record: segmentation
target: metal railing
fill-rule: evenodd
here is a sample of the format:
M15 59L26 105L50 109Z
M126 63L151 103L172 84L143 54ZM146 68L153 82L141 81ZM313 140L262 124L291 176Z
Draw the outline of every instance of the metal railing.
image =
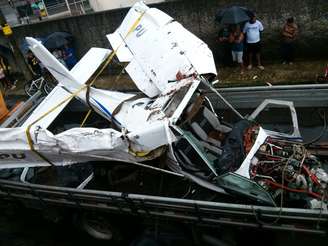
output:
M69 188L49 186L3 180L0 180L0 197L22 202L25 203L30 202L38 204L41 208L54 206L59 207L77 208L80 210L95 210L101 212L106 212L126 214L151 218L178 220L196 225L211 227L216 227L220 225L246 227L256 228L279 231L289 231L322 234L326 234L328 227L328 211L318 210L268 207L203 201L164 197L93 190L88 190Z
M59 0L55 2L57 3L46 3L46 10L47 8L48 17L56 16L57 15L79 15L84 14L87 12L91 10L88 0Z
M242 109L256 108L260 103L266 99L271 99L293 101L296 107L328 107L328 100L322 100L328 97L328 84L305 84L303 85L294 85L256 86L224 88L217 88L224 98L228 100L235 108ZM214 100L214 108L218 108L225 107L222 103ZM209 93L208 96L210 99L214 99L216 97L214 93Z

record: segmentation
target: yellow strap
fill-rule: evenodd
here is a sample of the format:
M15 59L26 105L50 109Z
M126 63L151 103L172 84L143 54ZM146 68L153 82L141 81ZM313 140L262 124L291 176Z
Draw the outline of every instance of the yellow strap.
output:
M54 111L62 105L78 94L81 91L87 87L85 84L83 87L82 87L73 94L68 97L51 109L37 119L29 125L28 126L25 131L30 149L32 151L35 153L44 160L48 162L49 164L53 165L49 160L40 153L35 150L33 141L31 135L30 131L31 127L39 121L41 120Z
M85 123L90 115L92 111L91 109L89 110L88 110L87 114L85 116L80 126L81 127L83 127Z
M127 65L123 67L120 72L116 77L114 82L116 83L121 77L121 76L126 68L127 66Z
M133 32L138 25L145 13L144 11L133 24L118 47L114 50L108 58L105 63L95 76L91 82L82 86L76 92L72 94L52 108L46 112L27 127L25 132L27 137L28 143L31 151L35 152L38 156L52 165L53 165L51 162L40 153L35 150L33 141L31 135L30 131L31 127L39 121L41 120L54 111L62 105L76 96L83 90L90 86L95 82L98 77L110 63L116 54L118 50L124 42L127 37Z
M87 85L89 86L93 85L97 78L109 64L112 60L116 54L118 50L124 42L127 37L133 32L138 25L145 13L144 11L133 24L130 28L123 40L115 50L111 54L107 61L102 68L96 75L95 78ZM90 109L85 116L83 122L81 123L81 127L83 127L85 123L91 112L90 113ZM117 77L115 81L116 82L123 72L126 67L127 66L125 66Z
M97 78L109 64L112 60L116 54L118 50L121 46L121 45L125 43L126 38L133 32L138 25L145 13L146 12L143 12L134 23L130 28L126 35L125 36L122 41L117 48L113 51L108 59L108 61L97 74L93 80L89 85L91 86L96 80Z

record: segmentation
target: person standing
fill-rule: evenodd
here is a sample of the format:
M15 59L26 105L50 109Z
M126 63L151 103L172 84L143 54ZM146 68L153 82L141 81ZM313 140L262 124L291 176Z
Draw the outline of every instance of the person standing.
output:
M243 54L244 44L243 46L244 39L244 35L241 31L241 29L239 25L236 25L235 27L230 34L229 39L229 41L232 45L231 49L232 57L233 62L237 62L240 65L241 71L240 73L243 74L244 72L243 58Z
M39 60L35 57L31 50L29 50L27 54L27 62L31 71L33 75L34 79L38 78L42 76L42 71Z
M229 39L230 29L229 25L225 25L219 30L218 37L218 41L220 45L222 52L221 61L224 66L230 66L232 65L231 54L231 44L229 43Z
M264 70L264 68L261 62L261 52L260 54L261 48L261 33L264 29L262 23L258 20L257 19L255 14L254 13L250 16L250 20L246 23L244 27L243 32L246 36L246 40L248 57L248 69L252 69L252 60L254 56L256 56L257 64L257 65L260 70Z
M52 55L63 65L67 68L67 66L64 59L64 53L61 49L57 48L52 51Z
M283 27L282 32L282 36L283 40L282 41L282 52L283 64L288 64L286 63L292 64L294 60L295 46L295 41L297 37L298 33L298 28L295 22L293 17L287 19L285 24Z
M64 60L68 69L70 70L74 67L77 62L77 60L75 54L75 50L67 44L64 47Z

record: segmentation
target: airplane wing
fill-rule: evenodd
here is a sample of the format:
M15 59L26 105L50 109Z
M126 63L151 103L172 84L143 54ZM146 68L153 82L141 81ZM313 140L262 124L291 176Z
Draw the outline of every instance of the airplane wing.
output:
M46 114L51 108L60 103L66 98L70 96L70 93L65 90L62 86L59 85L54 88L44 100L38 106L33 112L24 122L21 127L27 127L31 124L38 120L42 115ZM37 122L37 125L42 127L42 128L46 129L67 105L70 101L71 100L67 100L67 101L57 108L50 114L41 119Z
M177 74L180 73L187 76L194 74L217 74L212 52L205 43L187 30L172 18L163 12L155 8L150 8L140 1L132 7L120 26L114 33L107 35L108 39L116 53L118 59L122 62L129 62L126 70L137 86L142 91L149 97L153 97L158 95L166 89L172 81L176 81ZM134 30L130 29L136 26Z

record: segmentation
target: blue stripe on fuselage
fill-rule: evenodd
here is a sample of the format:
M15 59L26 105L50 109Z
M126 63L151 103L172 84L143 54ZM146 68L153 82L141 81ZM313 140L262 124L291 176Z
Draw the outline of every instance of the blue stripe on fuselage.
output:
M97 100L93 99L98 105L103 112L107 115L114 121L121 126L121 123L115 119L111 113L99 102Z

